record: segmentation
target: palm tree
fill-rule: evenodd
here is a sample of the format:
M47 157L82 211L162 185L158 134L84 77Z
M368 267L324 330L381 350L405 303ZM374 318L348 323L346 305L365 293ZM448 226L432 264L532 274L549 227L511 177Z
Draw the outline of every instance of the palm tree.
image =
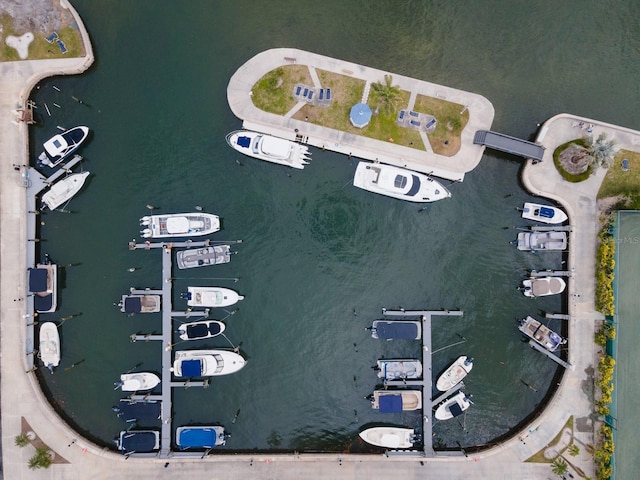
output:
M595 166L601 166L609 169L618 150L613 140L607 141L607 135L603 132L595 139L591 136L586 137L587 149L592 158L592 164Z
M580 450L578 446L573 443L568 447L568 451L569 455L573 456L577 456L580 452Z
M376 82L370 85L374 94L380 102L379 107L387 113L392 113L396 111L396 103L398 102L400 93L400 87L392 85L392 76L386 73L384 77L385 82Z
M563 459L558 457L553 461L551 465L552 471L555 474L560 477L564 476L567 473L568 469L568 465Z
M53 460L49 451L48 447L37 447L34 455L29 459L28 464L28 468L32 470L42 468L49 468Z
M20 447L24 447L30 443L29 437L25 434L24 433L20 433L20 434L16 436L14 442L16 446Z

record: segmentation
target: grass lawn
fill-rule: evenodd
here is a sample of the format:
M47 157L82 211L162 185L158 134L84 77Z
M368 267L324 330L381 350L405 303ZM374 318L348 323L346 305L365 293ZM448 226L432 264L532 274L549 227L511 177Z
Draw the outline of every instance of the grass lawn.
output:
M620 150L616 155L612 165L608 170L597 197L599 199L622 196L628 199L626 203L622 208L619 204L617 208L626 209L640 209L640 152L636 152L627 150ZM629 167L628 171L623 171L621 165L623 159L629 159Z

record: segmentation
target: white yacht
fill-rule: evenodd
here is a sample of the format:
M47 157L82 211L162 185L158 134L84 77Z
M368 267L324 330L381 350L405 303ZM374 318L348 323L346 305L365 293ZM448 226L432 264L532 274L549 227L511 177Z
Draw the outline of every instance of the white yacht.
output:
M220 230L220 220L218 216L211 214L199 212L193 213L186 213L144 216L140 220L140 225L144 229L140 232L144 238L186 237L207 235L216 232Z
M78 148L86 139L89 133L89 128L85 126L78 126L55 135L43 144L44 150L38 158L40 164L50 167L55 167Z
M439 420L447 420L458 416L468 409L471 404L471 401L464 392L458 392L457 394L451 397L438 406L435 413L435 418Z
M531 298L558 294L562 293L566 287L566 283L564 279L557 277L547 276L549 277L541 277L531 278L523 281L522 292L523 290L524 295Z
M524 207L522 211L522 218L533 220L543 223L552 224L560 224L567 220L568 218L567 214L559 208L551 206L532 203L524 203Z
M568 341L529 315L525 318L520 320L518 328L524 334L535 341L546 349L551 352L555 352L559 347Z
M51 210L55 210L59 206L65 203L78 193L84 184L86 179L91 172L84 172L72 174L57 182L42 196L43 203Z
M311 153L308 151L308 147L296 142L257 132L242 130L229 133L226 137L227 143L233 148L243 154L266 161L299 169L303 169L309 162Z
M567 233L563 231L532 231L530 232L522 232L518 233L517 242L517 249L524 251L542 251L546 250L551 251L562 251L567 249Z
M156 387L161 381L159 377L153 373L147 372L140 372L138 373L128 373L120 375L120 381L116 385L116 389L120 388L124 391L141 391L150 390Z
M56 324L52 322L45 322L40 326L39 335L39 356L45 367L49 369L51 373L53 373L53 369L59 365L60 359L60 341L58 329Z
M211 307L218 308L232 305L245 298L233 290L221 287L189 287L186 296L188 306L195 307Z
M412 448L415 439L414 430L410 428L387 426L386 426L368 428L358 434L365 442L373 445L386 448Z
M473 359L466 356L459 356L439 377L436 383L436 388L440 391L446 392L462 381L463 378L470 372L473 367Z
M225 375L237 372L245 366L246 361L240 354L226 350L213 349L211 350L190 350L176 351L172 371L176 377L201 377Z

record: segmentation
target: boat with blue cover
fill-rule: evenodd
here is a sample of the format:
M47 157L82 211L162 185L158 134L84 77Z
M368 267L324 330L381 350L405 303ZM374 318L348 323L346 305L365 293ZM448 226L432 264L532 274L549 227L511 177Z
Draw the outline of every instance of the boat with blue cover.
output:
M389 340L399 339L412 340L420 339L421 335L422 325L420 321L400 320L375 320L370 328L373 338Z
M557 207L526 202L528 203L524 203L524 207L522 211L522 218L528 219L549 224L560 224L566 221L568 217L566 213Z
M54 136L48 140L43 144L44 150L38 157L39 164L53 168L59 164L72 153L87 139L89 132L89 128L85 126L77 126Z
M181 324L178 329L178 332L182 340L195 340L215 337L223 333L226 327L226 326L223 322L215 320L204 320L204 321L185 323Z
M176 351L172 371L176 377L182 377L191 378L226 375L237 372L245 366L246 361L241 355L232 351L216 349L209 350L190 350Z
M422 392L417 390L375 390L373 393L372 404L372 408L380 411L380 413L399 413L403 411L410 411L417 410L422 408Z
M460 391L455 395L446 400L437 407L435 414L435 418L439 420L447 420L462 415L463 412L467 410L472 403L470 399L464 392Z
M57 265L51 263L48 256L45 256L45 261L28 270L29 293L33 294L34 310L39 313L49 313L54 312L57 308Z
M131 294L127 295L123 295L119 305L121 312L129 314L144 313L152 313L159 312L161 308L161 296L157 294Z
M204 449L211 449L220 446L225 445L229 435L225 433L224 427L220 426L184 426L176 428L176 444L180 450L184 450L191 449L195 450Z
M160 449L160 436L158 431L152 430L126 430L120 432L117 442L117 448L125 455L133 453L149 453Z

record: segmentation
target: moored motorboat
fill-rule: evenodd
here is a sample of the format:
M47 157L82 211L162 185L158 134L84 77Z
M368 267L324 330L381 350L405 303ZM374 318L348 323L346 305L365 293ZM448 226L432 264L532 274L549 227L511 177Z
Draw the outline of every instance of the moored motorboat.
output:
M156 387L161 381L159 377L153 373L149 372L139 372L137 373L128 373L120 375L120 382L115 384L116 388L120 388L124 391L141 391L150 390Z
M29 293L33 294L34 309L39 313L49 313L54 312L57 308L57 265L50 262L47 255L44 263L37 264L35 268L29 269Z
M375 320L370 328L373 338L390 340L397 339L421 339L422 325L420 321L398 320Z
M184 450L191 449L195 450L202 449L210 449L226 444L226 439L230 436L225 433L224 427L220 426L181 426L176 429L176 444L180 450Z
M427 175L395 166L378 163L360 161L357 166L352 185L365 190L402 200L421 203L432 202L450 197L451 193L438 181Z
M567 340L537 320L530 316L527 316L526 318L519 320L518 328L523 334L532 339L550 352L554 352L562 345L567 343Z
M525 251L542 251L546 250L551 251L564 251L567 247L567 233L563 231L532 231L530 232L522 232L518 233L517 242L517 249Z
M522 211L522 218L528 219L549 224L560 224L569 219L565 212L558 208L552 206L526 202Z
M123 295L119 305L121 312L130 314L141 313L152 313L159 312L161 308L161 295L155 294L131 294L127 295Z
M415 439L414 430L409 428L388 426L383 426L379 427L374 427L366 429L359 433L359 436L366 442L373 445L385 448L410 448L413 446Z
M455 395L449 398L439 405L435 413L435 418L439 420L447 420L458 416L468 409L471 404L471 401L464 392L460 391Z
M233 290L221 287L188 287L186 295L187 303L189 306L204 307L224 307L232 305L245 298Z
M419 379L422 375L422 364L419 360L411 359L383 359L377 361L376 369L378 370L378 377L387 380L410 379Z
M205 247L178 251L176 255L177 265L179 269L184 269L211 265L222 264L230 262L232 252L230 250L230 245L217 245Z
M422 392L417 390L376 390L373 392L372 405L372 409L378 409L382 413L399 413L403 411L414 411L422 408Z
M85 126L77 126L54 136L48 140L43 145L44 149L38 158L40 164L50 167L54 167L61 163L64 159L78 148L86 139L89 133L89 128Z
M543 296L553 295L562 293L566 287L566 282L561 277L555 277L550 276L546 277L537 277L528 279L523 281L522 290L525 296L533 298Z
M126 430L120 432L117 442L117 447L123 454L136 453L146 453L155 451L160 448L160 435L158 431L152 430Z
M226 327L223 322L215 320L207 320L203 321L195 322L181 324L178 329L179 335L182 340L195 340L214 337L223 333Z
M251 157L274 163L283 165L298 169L303 169L305 165L309 164L311 154L306 146L296 142L257 132L242 130L230 132L226 137L226 142L237 151Z
M245 366L246 361L240 354L226 350L213 349L211 350L190 350L176 351L172 371L176 377L201 377L225 375L237 372Z
M45 367L49 369L51 373L53 373L53 369L59 365L60 359L60 341L58 329L56 324L52 322L45 322L40 326L39 335L39 356Z
M448 391L456 385L470 372L473 367L473 359L466 356L460 356L441 374L436 383L436 388L440 391Z
M79 192L90 173L86 171L84 172L72 174L57 182L42 196L42 201L50 210L54 210L59 206L65 203Z
M144 238L190 237L207 235L216 232L220 230L220 218L216 215L199 212L193 213L186 213L144 216L140 220L140 226L144 227L141 233Z

